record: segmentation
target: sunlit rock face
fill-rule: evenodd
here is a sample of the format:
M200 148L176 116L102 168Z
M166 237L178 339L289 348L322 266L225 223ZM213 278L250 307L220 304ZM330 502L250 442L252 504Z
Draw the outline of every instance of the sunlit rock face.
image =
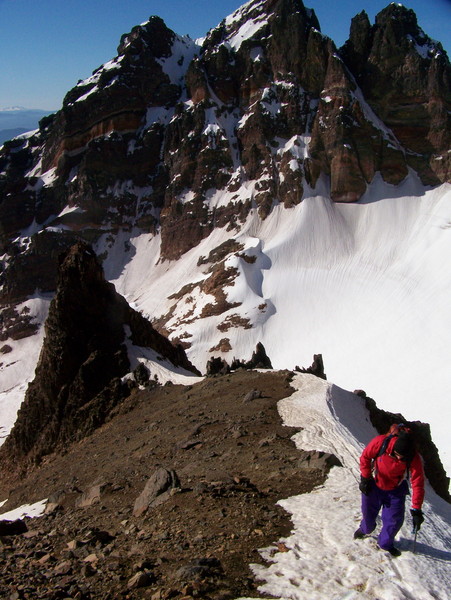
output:
M440 43L434 42L420 29L414 12L398 4L392 3L377 15L375 25L371 26L365 13L359 15L352 21L350 38L340 51L370 105L386 126L391 129L405 150L407 163L419 173L424 182L433 185L450 179L449 149L451 137L449 105L450 101L450 70L448 58Z
M115 235L119 229L138 227L144 231L161 232L161 252L165 258L176 259L219 227L240 223L254 205L264 219L277 202L291 208L302 200L305 190L316 185L321 174L330 178L330 198L340 202L356 202L379 171L386 182L398 185L412 167L426 184L449 181L450 66L445 51L419 28L413 11L393 4L379 14L373 26L364 12L353 19L349 41L338 51L331 40L321 34L316 15L299 0L250 1L209 33L201 44L170 31L159 17L153 17L121 38L117 56L69 91L58 114L42 120L38 134L4 144L0 160L0 210L2 246L10 256L21 254L14 277L6 267L4 293L7 300L26 295L39 284L39 289L54 289L56 256L79 236L94 242L106 229ZM27 253L12 240L30 233ZM40 255L39 283L28 277ZM215 200L218 190L228 192L219 205ZM45 243L33 237L45 228Z

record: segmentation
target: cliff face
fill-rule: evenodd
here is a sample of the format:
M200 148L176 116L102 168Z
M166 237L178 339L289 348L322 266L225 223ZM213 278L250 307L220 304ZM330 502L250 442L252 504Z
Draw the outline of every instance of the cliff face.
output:
M0 152L0 245L1 249L0 300L5 314L36 291L55 292L59 256L81 238L102 252L129 232L159 234L161 260L175 260L210 235L215 228L227 228L233 237L253 207L263 220L279 202L288 209L301 202L319 182L329 187L331 199L338 202L356 202L379 172L384 181L397 185L412 168L427 185L450 180L449 160L451 104L450 67L445 51L419 28L413 11L393 4L379 14L373 26L363 12L352 21L349 41L339 51L331 40L321 34L316 16L298 0L256 0L249 2L208 33L202 45L169 30L160 18L153 17L121 38L117 56L69 91L59 112L42 120L38 132L5 143ZM2 319L0 337L4 341L16 331L26 332L28 324L19 316Z
M264 220L276 202L289 207L301 202L304 193L315 186L321 173L329 178L331 199L340 202L357 202L378 171L386 182L398 185L412 167L425 183L433 185L450 180L449 158L451 101L449 60L439 43L432 42L418 26L414 12L393 3L380 13L372 26L364 12L354 18L348 42L339 50L320 31L316 15L298 0L257 0L249 2L208 33L201 46L170 31L157 16L122 37L117 56L69 91L59 112L42 120L38 133L5 143L0 154L0 235L4 259L2 281L4 302L25 297L36 289L55 290L56 257L79 237L93 243L108 230L112 234L137 226L142 231L161 231L161 256L174 260L211 233L215 227L237 227L253 206Z
M181 347L176 347L160 334L116 292L113 285L105 281L101 266L90 246L81 242L72 247L61 259L56 294L51 304L45 327L45 338L34 379L29 386L15 425L1 450L2 455L22 459L35 460L72 440L82 437L104 422L110 411L130 393L130 384L121 379L132 370L127 350L127 343L150 348L161 358L194 373L197 372L187 359Z
M399 5L392 3L377 16L375 25L371 27L365 12L359 15L352 21L350 39L340 51L368 102L378 116L393 132L405 151L406 163L417 171L424 182L433 185L450 179L450 159L448 150L451 142L451 116L449 110L451 98L451 83L449 61L440 43L434 42L420 29L414 12Z

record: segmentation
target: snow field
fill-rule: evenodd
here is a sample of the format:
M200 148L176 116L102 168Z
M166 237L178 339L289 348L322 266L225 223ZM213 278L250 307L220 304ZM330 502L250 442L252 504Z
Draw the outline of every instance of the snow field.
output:
M95 249L99 255L108 253L104 265L105 275L135 308L151 319L156 319L172 310L173 337L182 336L192 344L187 352L191 361L203 372L210 356L222 354L210 350L224 337L230 339L231 351L221 355L229 362L235 357L248 360L258 342L262 342L275 369L310 366L313 354L322 353L328 379L347 389L363 388L382 409L403 413L405 419L430 422L432 436L446 470L451 474L451 455L446 414L448 397L451 392L451 372L449 368L451 317L450 305L451 273L447 259L451 250L451 186L446 184L434 189L425 189L412 173L399 187L389 186L377 176L358 205L334 204L327 197L327 182L319 180L316 190L305 189L303 202L290 210L277 205L263 222L254 209L239 231L218 229L177 261L161 260L159 235L144 234L137 228L101 238ZM255 258L254 264L232 255L225 264L237 269L238 276L225 291L228 301L242 303L223 314L194 320L206 304L215 302L213 296L199 293L199 288L179 299L169 298L186 284L206 280L210 265L198 264L199 259L233 237L244 246L244 253ZM11 427L37 362L43 333L27 340L6 341L13 348L1 365L0 413L2 417L0 436L5 436ZM222 332L217 327L234 314L252 323L252 329L232 327ZM211 199L216 206L222 203L221 195L219 191ZM36 313L36 321L43 324L46 314ZM192 318L185 318L193 308Z
M257 343L262 341L275 369L311 365L313 354L322 353L328 378L346 389L363 388L383 409L403 413L407 420L420 420L430 423L433 438L447 472L451 473L451 457L447 422L443 417L446 399L451 391L451 371L449 367L451 318L450 305L451 273L447 259L451 251L451 185L427 190L412 173L399 187L389 186L377 176L359 204L333 204L327 197L327 182L320 181L315 191L306 189L303 202L290 210L277 205L263 222L253 210L239 231L214 230L211 235L177 261L161 261L158 236L143 235L137 230L125 239L118 237L105 262L106 276L133 306L152 319L165 314L175 303L168 297L187 283L205 280L210 265L198 265L198 260L232 237L245 246L245 254L256 257L252 264L232 255L225 263L238 269L238 278L225 290L228 301L242 304L223 314L184 323L182 317L187 313L186 298L179 301L171 323L174 328L172 336L186 335L192 345L187 352L191 361L202 371L210 357L221 353L209 351L224 337L229 338L232 350L222 356L229 362L233 357L249 359ZM252 322L252 329L231 327L225 333L216 327L233 314ZM200 294L196 287L190 300L197 313L213 298ZM216 206L222 203L220 191L211 198ZM124 254L125 241L131 249Z
M44 336L44 329L43 324L47 316L51 297L42 295L36 292L33 297L16 307L18 314L24 313L32 318L32 322L37 324L39 328L36 334L17 340L8 339L2 342L2 347L9 346L11 351L2 355L0 362L0 446L4 441L16 420L17 412L24 398L28 384L34 377L34 372L39 356Z

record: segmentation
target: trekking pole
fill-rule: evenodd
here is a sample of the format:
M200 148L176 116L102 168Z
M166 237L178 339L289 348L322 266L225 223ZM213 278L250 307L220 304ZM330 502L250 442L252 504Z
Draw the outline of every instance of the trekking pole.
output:
M417 537L418 529L414 524L412 531L413 535L414 533L413 550L414 555L416 553L416 549Z

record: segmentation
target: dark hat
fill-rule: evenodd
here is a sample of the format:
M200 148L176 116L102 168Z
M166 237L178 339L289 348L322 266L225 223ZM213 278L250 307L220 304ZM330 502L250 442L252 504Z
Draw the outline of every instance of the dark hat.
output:
M401 456L407 458L412 458L415 453L415 443L412 434L408 432L401 431L398 435L395 443L393 447L393 452L397 453Z

